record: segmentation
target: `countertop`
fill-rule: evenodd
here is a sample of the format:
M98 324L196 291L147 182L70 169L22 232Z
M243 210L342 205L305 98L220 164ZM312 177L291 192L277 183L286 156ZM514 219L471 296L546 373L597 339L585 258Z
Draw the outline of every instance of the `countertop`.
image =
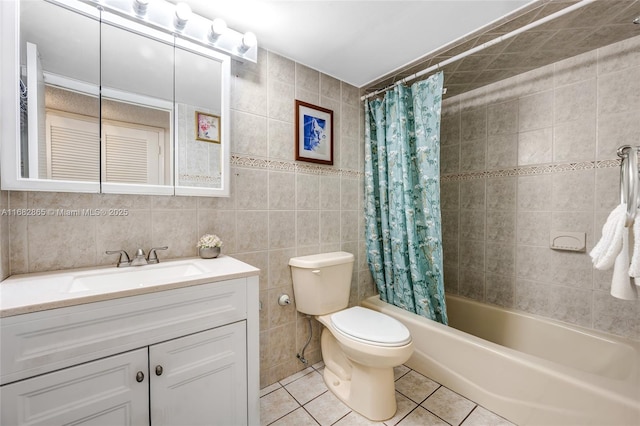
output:
M258 275L261 270L228 256L222 255L214 259L189 258L164 261L158 264L120 268L114 266L86 268L39 273L24 274L11 276L0 283L0 317L5 317L137 295ZM179 270L185 275L176 277L175 269Z

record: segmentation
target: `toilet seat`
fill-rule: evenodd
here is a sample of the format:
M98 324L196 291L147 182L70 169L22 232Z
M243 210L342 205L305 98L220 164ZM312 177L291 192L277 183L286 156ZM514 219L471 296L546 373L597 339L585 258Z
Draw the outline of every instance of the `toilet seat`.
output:
M411 336L409 330L400 322L393 318L379 312L357 306L340 311L331 315L331 324L336 331L350 338L361 342L378 346L395 347L407 345L411 342Z

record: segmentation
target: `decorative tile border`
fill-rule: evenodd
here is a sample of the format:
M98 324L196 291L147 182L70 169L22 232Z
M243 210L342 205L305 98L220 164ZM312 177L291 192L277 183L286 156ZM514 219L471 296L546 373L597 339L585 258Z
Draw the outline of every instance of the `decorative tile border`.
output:
M572 163L526 166L507 169L503 169L461 173L441 175L441 182L468 180L487 178L526 176L540 175L572 171L609 168L620 166L620 159L613 160L605 160L581 162Z
M273 171L281 171L302 173L326 176L338 176L352 178L364 178L364 171L335 168L335 167L301 163L292 161L280 160L274 160L257 157L252 157L233 154L231 157L231 166L235 167L239 167L263 169Z

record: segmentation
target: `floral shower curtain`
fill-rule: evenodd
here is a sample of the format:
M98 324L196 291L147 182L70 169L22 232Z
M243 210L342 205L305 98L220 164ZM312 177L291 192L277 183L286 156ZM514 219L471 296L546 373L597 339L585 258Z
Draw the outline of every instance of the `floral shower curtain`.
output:
M365 203L367 259L381 298L389 303L447 325L443 277L440 201L440 117L443 81L442 72L410 86L399 85L387 92L383 100L365 101Z

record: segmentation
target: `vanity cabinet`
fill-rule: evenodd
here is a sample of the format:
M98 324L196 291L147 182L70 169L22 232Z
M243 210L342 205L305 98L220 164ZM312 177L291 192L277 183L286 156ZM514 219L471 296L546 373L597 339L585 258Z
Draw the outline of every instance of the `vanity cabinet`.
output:
M257 275L214 282L5 317L0 320L1 406L0 424L7 425L224 425L259 424L258 283Z
M242 321L147 347L17 382L2 387L2 425L44 424L105 425L247 425L246 346L245 322Z

